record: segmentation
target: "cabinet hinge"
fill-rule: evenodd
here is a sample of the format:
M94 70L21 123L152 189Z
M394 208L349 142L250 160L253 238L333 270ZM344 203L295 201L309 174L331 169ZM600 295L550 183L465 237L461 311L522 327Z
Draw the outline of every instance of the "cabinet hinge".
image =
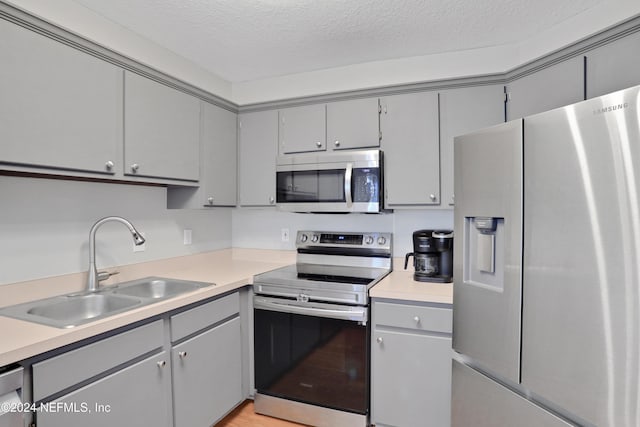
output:
M382 106L379 102L378 109L378 113L381 114L382 112Z
M508 102L510 97L510 93L509 92L505 92L503 95L503 102Z
M383 132L379 131L379 142L383 141L382 140L382 133Z

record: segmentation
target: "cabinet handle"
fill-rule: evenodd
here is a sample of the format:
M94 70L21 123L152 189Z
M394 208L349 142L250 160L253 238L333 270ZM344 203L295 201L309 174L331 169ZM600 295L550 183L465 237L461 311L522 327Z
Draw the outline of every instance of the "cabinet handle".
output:
M416 315L413 319L415 323L420 323L420 318L417 316Z
M110 171L114 166L114 162L110 160L105 163L105 165L106 169Z
M321 148L322 147L322 143L319 141L317 141L316 144L317 148Z
M160 368L164 368L166 364L167 363L163 360L157 362L157 366Z
M131 165L131 169L134 173L138 171L139 167L139 164L135 163Z
M436 200L436 195L434 194L430 194L430 196L429 196L431 200L435 202Z
M340 141L338 140L337 139L334 143L335 146L338 147L340 146Z
M208 204L211 204L209 205L213 204L214 198L212 197L208 197L207 202L208 200Z
M179 352L178 353L179 357L183 359L187 357L187 352L185 351L181 351Z
M382 344L383 342L383 338L381 337L379 337L376 339L377 343Z
M275 202L274 198L273 197L269 197L269 202L270 204L274 204Z

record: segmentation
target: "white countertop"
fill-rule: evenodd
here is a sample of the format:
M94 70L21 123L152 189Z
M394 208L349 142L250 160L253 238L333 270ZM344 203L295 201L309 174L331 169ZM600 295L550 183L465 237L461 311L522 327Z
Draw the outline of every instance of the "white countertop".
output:
M396 269L374 286L370 290L369 294L371 298L377 298L392 299L413 302L425 302L430 303L453 304L453 283L442 283L420 282L413 280L413 269L404 270ZM401 266L404 261L401 259L394 259L394 265Z
M2 334L0 341L0 366L7 365L68 344L106 332L113 329L233 290L251 283L253 275L295 263L295 251L287 251L243 249L226 249L218 251L118 267L119 274L104 282L105 286L149 276L155 276L204 282L214 282L216 286L207 287L166 300L92 322L69 329L62 329L0 316L0 330ZM0 286L0 301L5 306L82 290L86 279L86 272L45 279Z
M251 284L254 275L295 263L295 251L248 249L234 248L119 267L108 270L116 270L120 273L104 282L102 287L150 276L154 276L213 283L217 285L200 289L169 299L68 329L62 329L0 316L0 366L16 362L129 324ZM370 297L410 301L452 304L452 284L413 282L412 271L397 270L391 273L370 290ZM86 272L0 286L0 299L2 307L83 290L85 285Z

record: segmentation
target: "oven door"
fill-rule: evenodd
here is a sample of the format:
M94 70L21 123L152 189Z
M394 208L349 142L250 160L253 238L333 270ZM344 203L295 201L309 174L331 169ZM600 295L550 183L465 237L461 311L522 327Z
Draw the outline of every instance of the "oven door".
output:
M255 385L258 393L344 411L367 415L369 404L369 333L367 325L368 307L343 306L332 304L300 302L278 298L254 296Z

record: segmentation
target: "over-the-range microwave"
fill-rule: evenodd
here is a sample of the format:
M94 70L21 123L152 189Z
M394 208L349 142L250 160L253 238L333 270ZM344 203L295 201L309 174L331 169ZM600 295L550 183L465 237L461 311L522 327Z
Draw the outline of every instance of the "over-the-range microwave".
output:
M343 151L328 153L308 153L296 155L285 155L277 157L276 174L276 201L278 209L292 212L377 213L383 210L382 198L383 190L383 153L379 150L359 150L357 151Z

